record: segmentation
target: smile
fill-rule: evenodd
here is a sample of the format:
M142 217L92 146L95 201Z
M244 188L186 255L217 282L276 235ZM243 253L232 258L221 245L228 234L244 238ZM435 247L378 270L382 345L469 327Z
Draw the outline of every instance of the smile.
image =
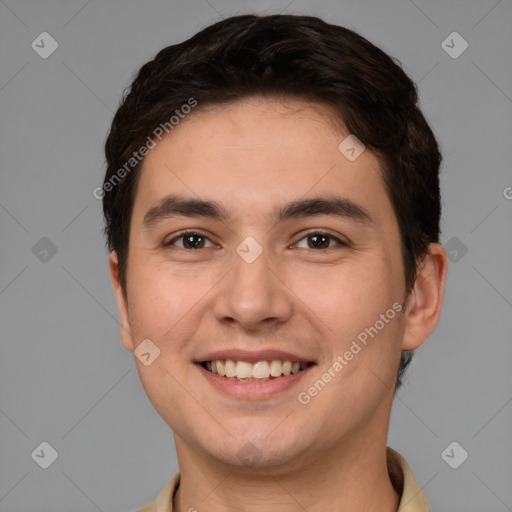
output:
M237 361L230 359L223 360L217 359L215 360L202 362L201 365L208 371L219 376L238 381L266 381L298 373L306 369L311 364L306 362L294 362L287 360L263 360L252 363L241 360Z

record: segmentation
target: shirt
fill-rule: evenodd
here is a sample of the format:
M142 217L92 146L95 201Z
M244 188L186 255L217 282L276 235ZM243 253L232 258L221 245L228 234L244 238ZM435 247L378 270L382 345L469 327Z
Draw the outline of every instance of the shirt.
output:
M400 454L387 446L387 458L388 472L394 488L401 496L398 512L429 512L430 508L425 495L417 483L410 467L406 461ZM168 483L154 501L136 512L173 512L172 500L175 493L179 485L180 477L179 471Z

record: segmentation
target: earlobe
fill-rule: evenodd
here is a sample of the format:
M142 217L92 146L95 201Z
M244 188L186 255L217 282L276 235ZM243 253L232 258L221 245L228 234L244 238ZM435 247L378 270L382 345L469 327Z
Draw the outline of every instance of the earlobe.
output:
M443 301L447 270L447 259L443 246L437 242L429 245L429 252L419 268L416 279L406 310L406 322L402 346L403 350L414 350L423 344L433 332L439 322Z
M112 251L109 257L109 267L111 283L116 296L119 314L119 318L121 329L121 340L124 347L133 353L134 345L130 325L128 319L128 310L127 299L120 281L118 259L116 252Z

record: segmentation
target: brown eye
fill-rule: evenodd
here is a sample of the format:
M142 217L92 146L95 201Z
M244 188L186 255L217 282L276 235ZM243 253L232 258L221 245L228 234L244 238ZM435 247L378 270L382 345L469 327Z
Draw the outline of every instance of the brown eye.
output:
M316 233L311 233L302 238L296 246L300 247L300 243L304 240L308 240L306 241L307 247L302 246L302 248L317 249L329 249L336 245L341 246L347 245L342 242L342 241L335 237L327 233L315 232ZM330 242L335 242L334 245Z
M186 233L174 238L174 239L169 242L164 244L166 246L171 246L176 245L180 248L185 249L198 249L209 248L204 245L208 242L211 244L210 247L213 247L213 245L208 238L200 234L196 233Z
M311 248L317 248L324 249L329 247L330 238L328 236L322 235L310 235L307 237L308 241L308 246Z

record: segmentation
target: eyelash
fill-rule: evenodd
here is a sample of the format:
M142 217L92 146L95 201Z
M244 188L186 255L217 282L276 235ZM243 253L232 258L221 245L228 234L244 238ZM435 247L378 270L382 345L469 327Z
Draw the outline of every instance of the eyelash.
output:
M346 247L349 245L344 242L337 237L327 232L323 231L311 231L303 236L295 245L301 241L311 236L316 235L324 236L336 242L337 246ZM200 233L193 231L187 231L183 232L168 242L163 243L164 247L172 247L177 240L183 239L188 236L195 235L201 237L210 241L208 237ZM182 247L178 249L189 251L201 250L199 249L189 249ZM311 249L313 250L322 251L326 251L335 247L329 247L325 249Z

